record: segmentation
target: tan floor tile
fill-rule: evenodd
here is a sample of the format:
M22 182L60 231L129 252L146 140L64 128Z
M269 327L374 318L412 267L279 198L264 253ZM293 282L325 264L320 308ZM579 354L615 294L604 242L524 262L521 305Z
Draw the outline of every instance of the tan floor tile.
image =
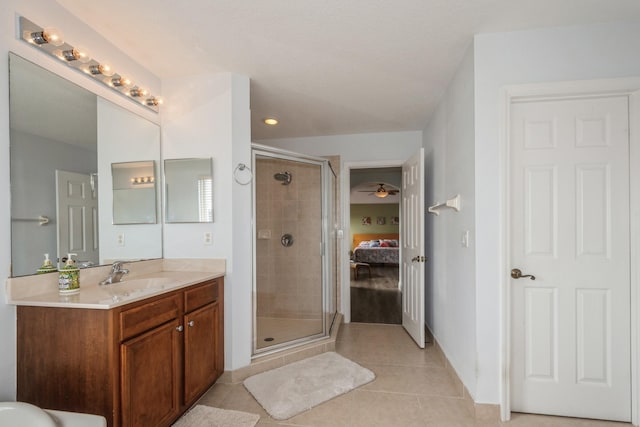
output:
M201 397L197 403L200 404L215 407L220 407L219 405L226 399L233 389L234 385L226 383L216 383Z
M354 403L352 393L347 394L339 396L287 420L285 422L297 425L319 427L350 427L350 416Z
M228 409L242 411L257 414L262 418L269 418L267 413L262 407L244 387L242 384L232 384L228 386L230 389L219 403L214 406L224 409Z
M421 405L421 411L425 420L430 420L442 422L463 422L461 423L477 422L469 409L468 402L460 398L438 397L426 397L420 396L419 401Z
M430 367L400 366L371 364L363 363L364 366L373 371L376 375L376 380L364 386L366 390L434 396L449 396L463 398L462 388L458 386L444 368Z
M259 427L278 426L301 427L559 427L623 427L631 424L514 413L510 422L502 423L496 420L476 420L471 414L469 402L464 399L460 385L453 380L447 372L441 355L432 345L421 351L400 326L357 324L342 325L336 343L337 352L376 372L376 381L319 405L288 420L279 421L272 419L241 384L216 384L203 396L199 403L217 407L260 414Z
M335 426L356 427L365 426L369 427L380 426L418 426L420 418L420 404L415 396L398 394L372 392L361 390L356 390L310 410L293 418L289 421L307 426L321 427Z

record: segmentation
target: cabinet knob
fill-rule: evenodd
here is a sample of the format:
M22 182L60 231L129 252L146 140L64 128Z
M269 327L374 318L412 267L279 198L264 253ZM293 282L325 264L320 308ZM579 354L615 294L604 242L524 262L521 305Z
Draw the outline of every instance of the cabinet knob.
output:
M188 326L193 327L195 323L192 319L191 321L188 322Z
M176 329L178 332L182 332L184 328L183 325L180 325L176 327Z

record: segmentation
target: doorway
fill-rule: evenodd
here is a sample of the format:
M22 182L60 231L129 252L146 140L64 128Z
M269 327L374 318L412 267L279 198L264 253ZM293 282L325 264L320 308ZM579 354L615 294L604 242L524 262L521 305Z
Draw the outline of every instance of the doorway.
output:
M351 246L349 253L351 274L350 278L351 322L368 323L402 324L402 295L400 287L399 267L400 235L400 188L402 180L402 172L400 167L393 168L350 169L350 224Z
M424 149L420 148L414 154L404 161L345 163L343 186L343 218L350 218L350 169L401 166L402 170L400 216L400 249L399 253L400 275L400 287L402 294L402 323L403 327L421 349L425 347L425 281L424 262L426 262L424 240L425 220L424 181L425 177L424 168ZM351 322L350 287L343 286L341 290L341 305L346 323ZM342 283L349 283L350 277L349 258L343 255L342 264ZM351 234L349 224L345 222L347 232L342 244L343 254L348 254L351 249L353 243L349 238Z
M638 79L621 79L617 81L594 81L568 85L563 83L514 87L505 91L505 105L509 114L503 122L505 131L504 157L507 161L504 256L506 274L502 283L505 319L503 359L510 370L503 374L502 419L509 420L511 410L518 411L637 422L636 348L638 295L637 288L638 224L629 219L638 216L637 182L639 158L638 139L633 130L638 123L638 93L628 89L640 87ZM543 403L549 395L553 402ZM604 273L607 280L597 279Z

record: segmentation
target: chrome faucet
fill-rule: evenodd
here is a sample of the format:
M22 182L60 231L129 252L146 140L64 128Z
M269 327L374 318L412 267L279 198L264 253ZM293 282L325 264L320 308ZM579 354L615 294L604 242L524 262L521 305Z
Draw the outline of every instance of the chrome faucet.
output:
M112 268L107 278L100 282L100 285L106 285L116 283L121 281L123 276L129 273L129 270L122 268L124 261L117 261L112 264Z

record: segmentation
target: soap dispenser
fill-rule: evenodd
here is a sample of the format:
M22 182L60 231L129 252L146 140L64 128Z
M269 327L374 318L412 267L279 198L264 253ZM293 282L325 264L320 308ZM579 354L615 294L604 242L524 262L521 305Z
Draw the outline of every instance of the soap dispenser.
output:
M69 253L64 267L59 270L59 293L66 295L75 293L79 292L80 283L79 282L79 268L75 264L75 260L72 259L72 256L78 256L74 253Z
M45 258L41 267L37 269L37 274L43 274L57 271L57 268L53 265L51 260L49 259L49 255L50 254L46 253L44 254Z

